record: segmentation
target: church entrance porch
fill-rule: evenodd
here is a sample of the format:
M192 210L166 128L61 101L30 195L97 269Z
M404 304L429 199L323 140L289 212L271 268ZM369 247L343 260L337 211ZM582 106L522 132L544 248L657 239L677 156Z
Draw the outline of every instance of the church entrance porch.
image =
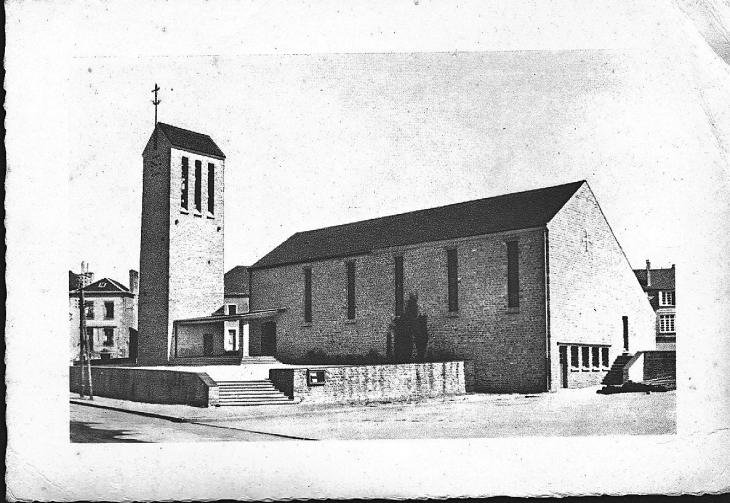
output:
M251 322L261 320L268 320L276 316L280 311L276 309L229 315L216 315L174 321L172 355L169 363L178 365L199 364L204 359L206 364L240 364L244 362L251 363L252 356L274 356L276 352L276 322L266 321L261 325L263 332L262 344L252 348L250 334Z

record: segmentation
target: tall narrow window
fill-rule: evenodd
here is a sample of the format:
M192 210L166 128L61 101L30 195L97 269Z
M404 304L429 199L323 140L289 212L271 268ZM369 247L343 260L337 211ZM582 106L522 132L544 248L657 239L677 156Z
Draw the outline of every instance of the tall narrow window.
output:
M103 343L104 346L113 346L114 344L114 328L104 328L104 331L105 339Z
M355 262L350 260L347 264L347 316L349 320L355 319L356 314L355 295Z
M85 317L87 319L94 319L94 302L92 301L85 301L84 303Z
M202 180L202 162L199 160L195 160L195 200L194 202L195 206L195 210L201 211L201 202Z
M312 322L312 272L311 268L304 268L304 322Z
M605 347L601 349L601 362L603 367L608 367L609 365L609 349Z
M214 186L215 183L214 178L214 164L210 163L208 165L208 185L207 183L208 197L207 203L208 209L208 213L214 214L215 205L214 200L214 193L215 195Z
M589 368L590 366L590 348L587 346L583 346L581 347L582 357L582 367L585 368Z
M113 319L114 317L114 302L106 302L104 303L105 307L105 316L104 314L105 319Z
M188 157L182 157L181 190L181 208L188 210L188 196L189 176L189 172Z
M447 252L447 265L448 287L448 304L450 312L458 312L459 308L458 303L458 257L456 249L449 249Z
M595 368L600 368L599 357L600 348L598 347L592 347L591 349L592 355L591 353L592 359L592 367Z
M86 330L87 334L86 335L88 343L88 351L93 353L94 349L94 328L88 326Z
M404 284L403 271L404 273L403 264L403 256L395 256L395 315L400 317L403 313L404 307Z
M508 299L508 308L515 308L519 307L519 280L518 241L511 241L507 243L507 273L508 279L507 283Z
M579 347L577 346L570 346L571 356L571 367L576 369L579 368Z

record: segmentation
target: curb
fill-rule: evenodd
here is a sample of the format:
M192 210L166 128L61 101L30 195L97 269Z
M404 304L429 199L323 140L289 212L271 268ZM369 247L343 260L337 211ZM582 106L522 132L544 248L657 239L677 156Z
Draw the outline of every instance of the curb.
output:
M70 399L70 403L78 405L117 411L148 417L169 420L175 422L188 422L184 419L176 416L171 416L157 413L142 411L109 405L95 403L88 401Z

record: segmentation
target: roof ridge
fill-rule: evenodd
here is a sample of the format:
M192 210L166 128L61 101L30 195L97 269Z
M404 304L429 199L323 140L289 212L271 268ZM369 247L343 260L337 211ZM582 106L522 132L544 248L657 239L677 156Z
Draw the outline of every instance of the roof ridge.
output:
M183 128L169 124L161 122L158 122L158 125L174 128L183 131L201 136L204 136L211 139L210 135L191 130Z
M322 230L355 225L363 223L386 219L406 215L418 214L419 213L457 207L461 205L475 204L480 203L486 200L493 200L505 197L509 197L570 186L571 185L581 185L587 182L586 180L582 180L573 182L551 186L501 194L495 196L491 196L438 206L409 211L378 217L340 224L333 225L304 231L299 231L291 235L289 239L299 234L305 234Z

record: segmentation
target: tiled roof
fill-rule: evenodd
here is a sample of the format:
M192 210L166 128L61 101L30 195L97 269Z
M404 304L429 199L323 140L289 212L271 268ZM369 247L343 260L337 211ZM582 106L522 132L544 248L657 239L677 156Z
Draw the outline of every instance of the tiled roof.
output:
M675 290L675 268L665 268L661 269L650 269L651 273L651 287L646 287L646 269L636 269L634 272L641 285L644 290Z
M580 181L568 184L493 197L321 229L295 234L256 263L250 268L264 268L281 265L362 254L378 249L494 233L542 226L548 223L585 181Z
M104 278L90 284L84 288L84 292L89 293L93 292L114 293L120 292L129 293L129 289L123 285L114 280L108 278ZM73 291L74 293L78 293L78 289Z
M224 278L224 295L247 293L249 293L249 277L248 268L245 266L237 266L225 273Z
M157 125L173 146L210 156L225 159L225 155L210 137L210 136L158 122Z

